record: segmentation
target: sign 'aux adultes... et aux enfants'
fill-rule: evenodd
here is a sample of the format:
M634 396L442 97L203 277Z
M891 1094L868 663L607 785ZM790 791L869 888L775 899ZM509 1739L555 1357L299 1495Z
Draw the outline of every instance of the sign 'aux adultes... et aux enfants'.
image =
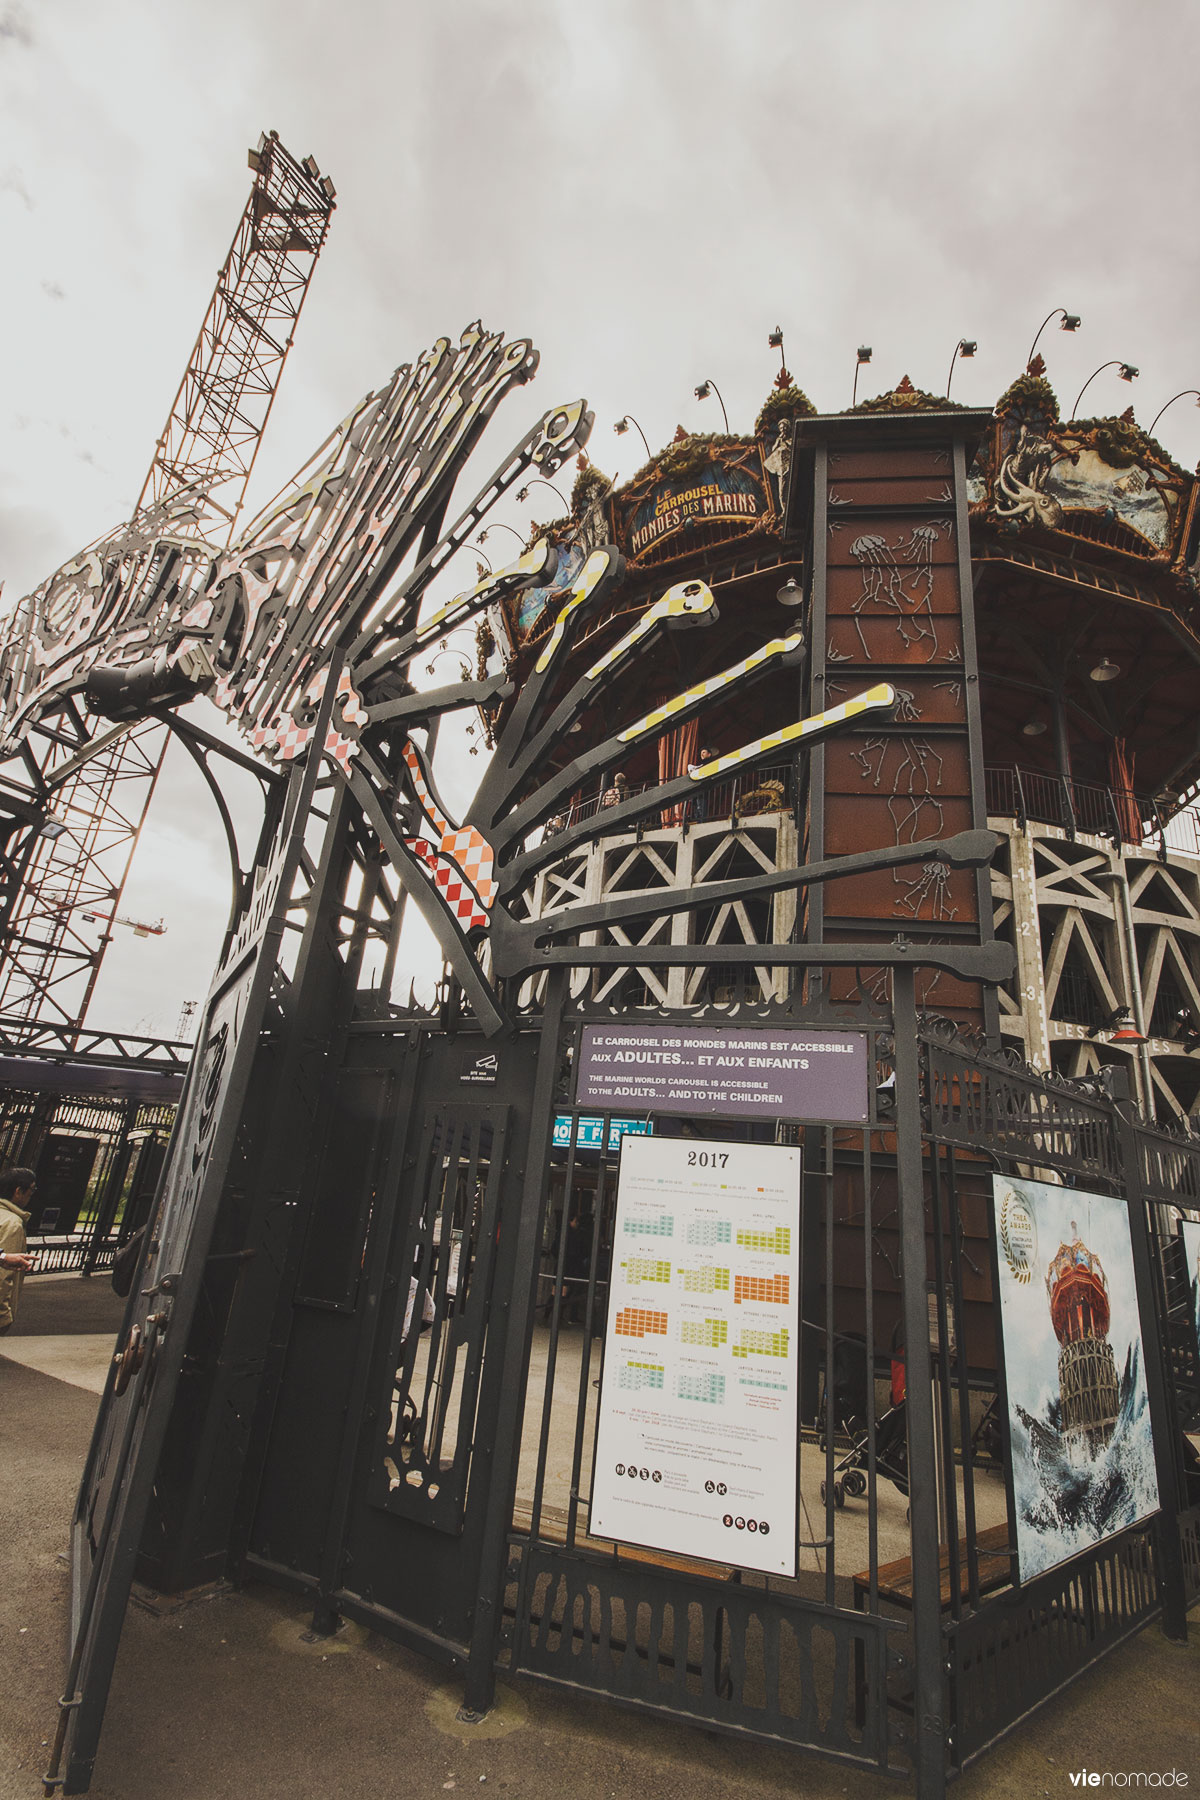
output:
M831 1030L664 1027L616 1023L585 1027L580 1047L577 1105L581 1107L690 1114L712 1114L752 1119L798 1119L858 1123L867 1121L869 1101L867 1039L863 1033Z

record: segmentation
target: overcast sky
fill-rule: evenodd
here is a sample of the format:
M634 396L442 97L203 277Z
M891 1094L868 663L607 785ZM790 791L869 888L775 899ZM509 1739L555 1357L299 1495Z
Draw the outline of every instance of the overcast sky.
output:
M979 355L954 371L953 398L989 405L1021 369L1042 316L1063 305L1084 318L1075 338L1050 330L1041 343L1064 413L1091 372L1112 357L1141 367L1131 390L1109 369L1090 387L1085 413L1134 409L1145 426L1177 389L1199 387L1196 76L1200 31L1194 0L1161 0L1140 9L1108 0L840 0L832 6L805 0L341 0L0 0L0 343L0 572L8 603L131 509L250 185L245 150L268 128L334 179L339 201L255 477L259 498L276 489L358 397L432 340L473 320L532 338L543 354L538 382L507 401L483 451L492 461L555 401L585 394L598 416L590 454L605 472L630 474L642 459L640 439L613 436L613 420L631 410L657 449L676 428L720 429L719 404L692 396L706 376L721 388L734 430L748 429L779 365L765 334L780 323L794 377L823 411L849 404L857 344L875 349L859 397L891 388L903 375L940 392L959 337L978 339ZM215 823L194 781L171 774L145 840L129 904L167 921L167 937L114 949L92 1017L110 1026L172 1031L182 999L203 994L228 895ZM1156 433L1187 468L1200 457L1200 410L1182 399Z

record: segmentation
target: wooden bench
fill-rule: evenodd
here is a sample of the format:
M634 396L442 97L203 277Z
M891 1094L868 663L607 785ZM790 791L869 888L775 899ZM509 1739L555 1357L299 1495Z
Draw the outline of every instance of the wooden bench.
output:
M1012 1574L1012 1549L1008 1524L1004 1523L981 1530L976 1534L978 1589L981 1595L1010 1584ZM879 1566L877 1573L878 1598L911 1610L913 1603L913 1571L911 1558L902 1558ZM941 1546L939 1561L941 1607L946 1610L951 1603L950 1545ZM968 1540L964 1537L958 1541L959 1599L969 1598ZM853 1576L855 1610L863 1610L869 1599L871 1586L870 1571L866 1570Z
M978 1590L981 1595L1009 1585L1012 1578L1012 1549L1008 1524L1004 1523L978 1531L976 1535ZM877 1597L909 1610L913 1608L913 1570L911 1558L902 1558L879 1566L877 1573ZM855 1707L857 1723L861 1726L865 1718L865 1656L862 1641L855 1640ZM940 1604L944 1611L951 1603L950 1545L941 1546L939 1558ZM869 1569L853 1576L854 1607L862 1612L869 1605L871 1582ZM970 1593L967 1555L968 1541L964 1536L958 1543L959 1598L966 1601ZM894 1702L906 1710L905 1702Z

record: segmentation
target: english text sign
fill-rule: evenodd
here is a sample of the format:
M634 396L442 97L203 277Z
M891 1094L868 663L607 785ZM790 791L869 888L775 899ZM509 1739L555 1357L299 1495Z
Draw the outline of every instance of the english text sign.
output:
M636 1112L707 1113L754 1119L806 1119L858 1123L868 1120L868 1046L864 1033L831 1030L674 1027L617 1023L584 1027L576 1105Z

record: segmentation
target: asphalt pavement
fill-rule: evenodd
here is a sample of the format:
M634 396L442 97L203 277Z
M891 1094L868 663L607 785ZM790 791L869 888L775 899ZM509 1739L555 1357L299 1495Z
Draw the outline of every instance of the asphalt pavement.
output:
M352 1793L376 1800L501 1791L518 1800L717 1800L718 1796L892 1797L905 1788L809 1754L759 1745L629 1712L599 1699L580 1699L521 1680L501 1686L497 1709L480 1725L459 1722L460 1686L437 1665L361 1628L348 1627L334 1640L310 1641L304 1601L263 1585L253 1585L169 1609L130 1608L91 1793L99 1800L321 1800ZM114 1333L122 1311L103 1276L88 1281L44 1278L29 1283L16 1333L0 1340L0 1518L4 1526L6 1578L0 1586L0 1800L34 1800L52 1736L66 1657L67 1570L64 1555L71 1511L97 1403L93 1388L49 1370L74 1366L57 1340ZM1200 1616L1196 1610L1188 1647L1168 1644L1154 1624L1091 1671L954 1784L956 1800L1064 1797L1075 1792L1072 1772L1176 1773L1200 1787Z

